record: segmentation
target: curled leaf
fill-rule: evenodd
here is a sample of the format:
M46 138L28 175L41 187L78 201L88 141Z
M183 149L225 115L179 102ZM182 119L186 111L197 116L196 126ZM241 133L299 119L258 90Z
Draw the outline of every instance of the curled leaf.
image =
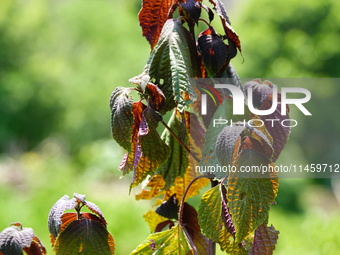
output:
M11 226L3 230L0 234L0 254L9 255L14 255L23 254L23 250L27 255L43 255L47 253L45 248L39 239L34 233L33 229L29 228L25 228L19 223L12 223Z

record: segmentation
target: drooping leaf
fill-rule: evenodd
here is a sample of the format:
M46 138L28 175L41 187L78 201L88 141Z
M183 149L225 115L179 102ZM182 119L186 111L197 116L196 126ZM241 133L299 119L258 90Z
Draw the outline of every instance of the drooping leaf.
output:
M256 229L255 233L253 247L251 254L252 255L269 255L273 254L278 237L279 233L273 226L267 227L266 224L262 224Z
M65 210L74 209L77 203L75 198L69 199L69 196L65 195L57 201L53 206L50 211L48 218L48 225L49 231L51 235L51 239L52 244L54 243L54 239L58 236L62 222L61 218Z
M35 236L33 229L29 228L25 228L19 223L12 223L11 226L3 230L0 234L0 254L9 255L18 255L23 254L23 250L29 255L41 255L46 254L46 249L42 244L37 236Z
M223 207L222 206L222 199L221 184L209 190L205 193L202 197L201 203L199 207L198 216L199 224L202 229L203 234L207 237L211 239L220 245L222 251L226 251L230 254L240 254L244 255L247 254L247 251L242 244L235 242L233 237L231 233L227 230L226 225L222 218Z
M168 189L174 182L177 177L183 177L189 164L189 157L188 153L178 141L174 137L169 131L168 129L165 129L162 135L163 141L169 146L171 151L170 155L165 164L162 165L157 171L158 174L162 175L164 180L166 183L165 189ZM176 136L181 139L182 143L188 146L188 134L186 126L185 119L178 111L174 111L172 116L169 121L168 125Z
M166 255L177 254L193 254L193 250L182 227L180 225L176 225L170 229L164 231L151 234L147 239L134 250L132 251L131 255L136 254L162 254Z
M239 38L237 34L233 29L231 26L230 21L225 10L224 4L223 4L221 0L209 0L214 6L214 8L216 12L220 17L222 22L223 27L229 41L229 46L235 46L241 53L241 43Z
M130 150L131 144L132 127L133 123L132 103L132 99L130 95L130 89L121 87L117 87L113 92L111 96L110 102L111 116L111 128L113 137L120 146L127 150Z
M227 45L225 45L221 37L217 35L213 27L209 27L208 29L200 33L198 40L198 50L202 57L203 61L208 73L208 76L212 78L217 77L225 70L227 66L229 61L227 51Z
M260 225L261 225L268 215L271 204L273 203L277 193L278 187L278 178L257 178L260 173L245 173L242 178L242 173L232 172L228 179L228 191L227 195L229 211L232 217L236 232L235 239L236 237L236 242L240 242L244 239ZM240 158L236 164L237 169L247 166L260 166L261 162L264 165L269 163L259 153L250 149L248 149L243 151ZM256 178L251 178L253 176Z
M150 76L152 81L162 90L166 98L166 102L164 106L163 112L165 112L172 109L176 104L174 100L177 102L177 108L181 111L195 100L195 94L189 81L189 79L195 77L196 70L195 63L197 63L196 56L197 58L195 43L192 36L182 24L179 19L168 19L164 25L158 42L151 54L144 71Z
M163 26L168 17L168 12L171 6L174 4L175 0L143 0L141 9L138 16L139 17L140 25L142 28L143 34L146 38L150 44L152 50L156 44L161 32Z
M146 107L142 102L136 102L132 104L133 120L132 132L131 141L131 147L125 155L119 167L119 169L123 171L123 175L128 173L136 168L139 162L142 155L141 149L141 145L139 143L139 139L138 135L139 133L140 125L143 119L142 114Z
M224 222L226 228L230 234L234 237L236 232L234 224L233 224L231 215L229 211L228 205L228 201L226 195L227 191L224 185L221 185L222 204L222 211L221 213L223 222Z
M133 180L131 187L133 187L137 185L145 179L148 175L153 174L158 167L165 162L168 157L170 152L169 148L160 137L157 131L158 122L160 117L152 108L148 107L143 113L143 117L144 116L148 124L149 130L146 135L139 135L139 141L140 147L142 154L139 160L137 167L135 168Z
M90 220L88 217L82 217L79 219L72 221L58 236L55 243L54 248L56 254L89 254L87 255L105 254L109 255L114 254L115 246L113 237L111 235L98 217L93 214Z
M201 232L200 225L199 227L198 220L198 214L194 207L193 207L189 204L185 202L183 206L183 210L181 218L181 224L186 233L189 240L193 245L192 246L198 254L209 254L209 241Z
M180 3L181 8L187 13L186 17L188 16L197 24L201 14L201 6L202 8L201 0L187 0Z

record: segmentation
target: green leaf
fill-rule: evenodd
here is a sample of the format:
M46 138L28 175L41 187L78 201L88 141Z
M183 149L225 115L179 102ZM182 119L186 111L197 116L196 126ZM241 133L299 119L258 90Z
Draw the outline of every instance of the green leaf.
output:
M19 223L12 223L11 226L3 230L0 234L0 254L9 255L18 255L23 254L23 250L29 255L40 255L46 254L46 250L40 241L35 235L33 229L29 228L25 228Z
M168 230L151 234L146 240L133 251L132 251L131 255L136 254L146 254L144 255L153 254L171 255L176 254L193 254L193 252L185 233L183 229L180 225L177 225Z
M262 175L259 173L245 173L231 172L228 181L228 191L227 195L229 211L232 216L232 218L236 231L236 242L240 242L264 222L268 215L271 204L273 203L277 193L278 187L278 178L254 178ZM245 149L240 154L235 164L238 169L248 166L252 167L257 166L264 166L269 164L268 159L262 154L251 149ZM268 177L270 176L264 175L262 177Z
M181 20L173 19L168 19L164 25L158 42L151 54L144 71L150 76L152 81L162 90L166 98L166 102L164 106L163 112L170 110L177 105L177 108L181 111L187 106L191 104L196 98L195 94L189 80L195 76L196 70L195 64L198 61L193 58L197 57L195 43L191 35L182 24Z
M267 227L266 224L262 224L256 229L254 239L253 247L251 255L269 255L273 254L274 249L278 239L279 231L275 230L276 229L272 226Z
M207 237L211 239L220 245L222 251L226 251L232 254L247 254L246 250L242 246L235 242L233 236L229 233L223 220L221 215L223 211L222 204L222 185L218 185L213 188L207 191L202 197L201 203L199 207L198 216L199 224L202 229L203 234Z
M110 102L111 116L111 128L113 137L120 146L129 151L131 147L131 141L133 120L132 105L132 99L130 95L130 89L122 87L117 87L113 92L111 96Z
M74 255L78 254L97 255L97 254L108 255L114 254L114 243L113 238L107 230L105 226L101 223L99 218L92 214L92 219L85 217L81 217L80 219L72 221L59 235L55 243L54 249L57 255L59 254L62 255L67 254Z
M187 152L170 133L166 128L162 135L163 141L169 146L171 151L170 155L165 164L162 165L157 171L163 178L166 183L165 189L168 189L174 183L175 179L179 176L183 177L185 173L189 163L188 154ZM184 123L183 118L178 111L174 111L168 125L175 134L180 138L182 142L186 145L188 144L188 134L185 122Z

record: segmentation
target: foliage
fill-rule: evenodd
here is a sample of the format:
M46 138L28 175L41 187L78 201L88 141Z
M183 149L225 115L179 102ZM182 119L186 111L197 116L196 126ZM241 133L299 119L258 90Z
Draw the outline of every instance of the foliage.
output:
M274 172L268 171L267 174L241 173L240 168L254 166L271 168L285 145L290 133L290 128L278 130L270 126L256 125L260 117L248 112L243 116L249 124L242 127L240 123L222 128L216 128L211 119L227 118L232 110L232 98L227 91L213 88L217 78L227 78L242 91L242 86L236 73L229 61L236 56L237 51L241 52L241 44L238 36L231 26L222 2L211 0L212 7L205 6L202 1L144 0L139 16L143 34L151 45L151 52L143 73L129 80L136 87L128 88L117 87L113 92L110 100L112 132L114 138L127 152L118 168L125 174L134 171L130 189L144 182L143 190L135 199L148 199L157 198L155 206L159 205L155 213L163 217L151 217L154 213L150 210L145 217L153 232L140 246L134 250L133 254L175 253L196 254L214 254L214 244L218 243L223 251L232 254L271 254L275 248L278 233L273 226L267 227L270 207L275 201L278 189L278 178ZM252 100L258 110L268 109L272 104L274 84L268 81L255 80L244 85L254 91ZM203 92L210 93L210 102L215 102L211 116L200 116L199 111ZM186 202L187 198L196 195L209 180L212 184L212 188L204 193L198 211ZM220 174L208 170L204 176L195 166L211 166L212 162L225 167L231 166L238 170ZM286 119L290 117L281 115L279 102L273 114L262 118ZM219 18L224 32L219 35L212 25L215 15ZM200 22L209 27L197 34L194 27ZM167 112L173 112L167 125L163 119ZM136 100L130 94L135 89L140 99ZM160 136L158 124L162 124L166 128ZM202 11L208 12L208 21L201 17ZM190 78L207 78L204 80L190 82ZM189 105L194 110L189 112ZM121 129L121 122L126 126Z
M82 253L89 254L114 254L115 246L113 238L106 228L107 224L103 215L99 208L93 203L85 200L85 195L75 194L71 200L66 194L55 203L50 212L48 222L49 230L51 234L51 242L56 254L78 254ZM84 213L80 211L85 205L92 213ZM63 212L70 209L75 209L76 213Z
M38 237L34 234L33 229L29 228L25 228L19 223L12 223L11 226L3 230L0 234L0 255L12 255L23 254L23 250L27 255L42 255L46 254L46 250L40 241Z

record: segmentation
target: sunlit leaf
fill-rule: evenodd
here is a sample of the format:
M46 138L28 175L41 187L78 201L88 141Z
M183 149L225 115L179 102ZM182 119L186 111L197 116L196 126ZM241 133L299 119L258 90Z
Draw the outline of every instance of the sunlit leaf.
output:
M61 218L65 210L72 209L74 209L77 203L75 198L69 199L69 196L65 195L57 201L53 206L50 211L48 218L48 223L49 231L53 238L55 238L58 236L62 222Z
M117 143L125 149L130 151L131 143L132 128L133 122L132 103L132 99L130 95L130 89L121 87L117 87L113 92L111 96L110 102L111 116L111 128L113 137Z
M196 97L189 80L195 76L196 69L195 64L198 61L193 58L197 57L195 43L191 35L182 24L180 20L174 19L168 19L164 25L158 42L156 46L153 50L148 61L145 71L151 78L151 81L159 87L163 92L166 98L166 102L163 111L171 110L176 104L173 100L177 101L177 106L180 111L185 107L189 105L194 101Z
M56 240L54 248L55 252L62 255L67 254L86 254L90 255L105 254L109 255L114 254L115 245L113 238L104 225L100 221L100 220L97 216L93 215L94 217L90 219L83 217L70 223L59 235Z
M12 223L11 226L3 230L0 234L0 254L9 255L18 255L23 254L23 250L29 255L42 255L46 254L46 250L40 241L35 235L33 229L29 228L25 228L19 223Z
M203 234L207 237L211 239L220 245L222 251L226 251L231 254L248 254L242 244L235 242L232 234L227 230L225 222L224 222L221 214L223 213L222 200L222 189L221 185L218 185L213 188L207 191L202 197L201 203L199 207L198 216L199 224L202 229Z
M193 252L189 242L183 229L180 225L177 225L168 230L151 234L147 239L134 250L131 254L162 254L166 255L179 254L193 254Z
M142 8L138 16L143 32L143 34L149 42L152 49L156 45L163 26L168 17L168 12L171 6L174 4L175 0L143 0L142 4Z
M168 220L168 219L158 214L154 211L153 210L149 210L148 212L143 215L144 220L147 222L150 228L150 232L152 233L155 232L156 228L159 224Z
M258 227L267 218L271 204L273 203L277 193L278 187L278 178L251 178L253 174L247 173L243 176L236 172L237 173L231 173L228 179L228 191L227 195L229 211L232 216L232 218L236 231L236 242L240 242ZM269 163L255 151L249 149L243 151L240 159L238 162L237 167L239 170L241 166L259 166L261 161L264 165ZM255 173L253 176L258 177L259 173ZM250 160L252 163L249 164Z
M273 254L278 237L279 233L273 226L267 227L266 224L262 224L256 229L254 239L253 248L251 254L252 255L269 255Z
M142 187L142 191L138 194L135 196L136 200L145 199L145 200L149 200L153 198L161 195L165 193L165 192L163 189L165 185L165 183L163 177L159 175L153 175L146 185Z

